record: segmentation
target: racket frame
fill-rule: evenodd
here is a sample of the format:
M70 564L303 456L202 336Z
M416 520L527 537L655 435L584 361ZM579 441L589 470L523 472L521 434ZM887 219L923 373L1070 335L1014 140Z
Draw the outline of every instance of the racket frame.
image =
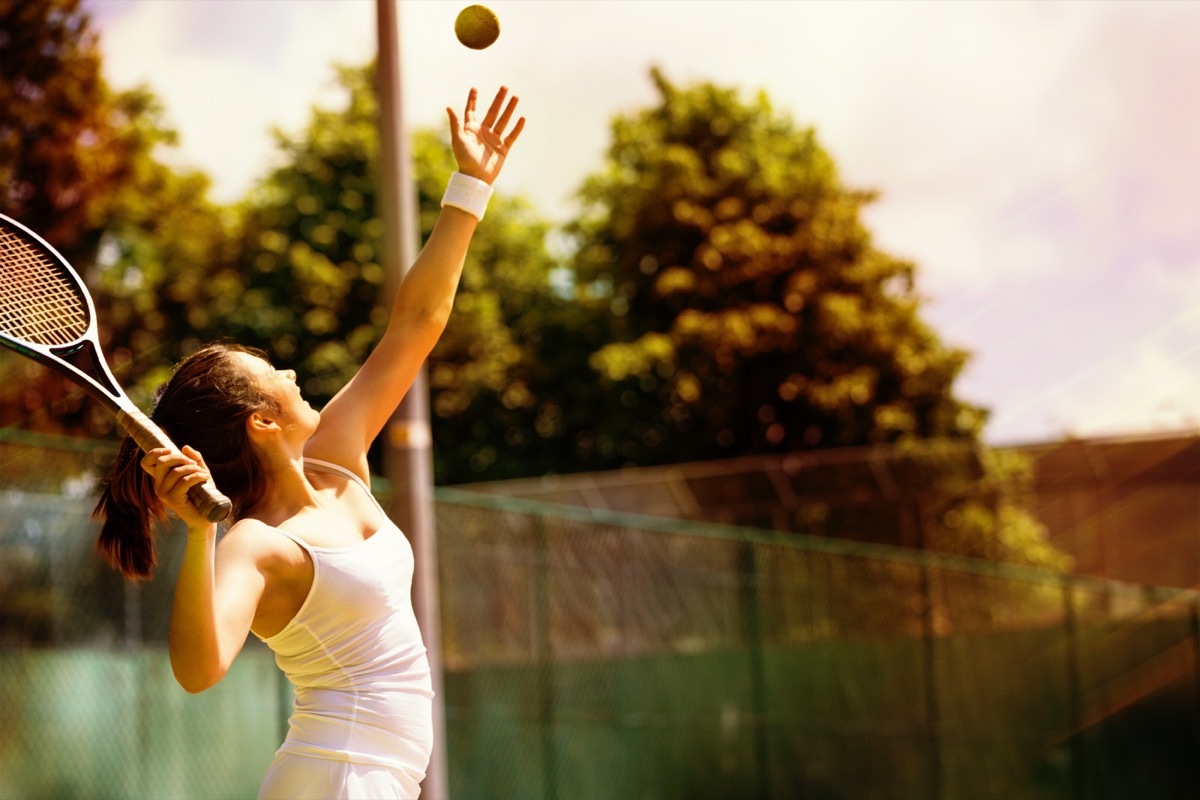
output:
M0 344L5 346L57 372L78 385L115 415L122 426L145 452L158 448L179 450L166 434L136 406L116 381L100 349L94 303L81 277L58 251L35 232L8 216L0 213L0 224L54 261L66 279L73 283L77 295L86 309L87 321L85 330L75 340L65 344L49 346L12 336L0 329ZM211 521L216 522L226 519L231 508L231 502L217 490L210 480L189 489L190 502Z

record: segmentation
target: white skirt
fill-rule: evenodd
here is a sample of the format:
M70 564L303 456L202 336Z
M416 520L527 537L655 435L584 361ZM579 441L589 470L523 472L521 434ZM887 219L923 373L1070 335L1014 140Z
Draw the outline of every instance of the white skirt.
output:
M286 753L278 754L266 774L259 790L258 800L413 800L419 796L421 776L414 776L398 768Z

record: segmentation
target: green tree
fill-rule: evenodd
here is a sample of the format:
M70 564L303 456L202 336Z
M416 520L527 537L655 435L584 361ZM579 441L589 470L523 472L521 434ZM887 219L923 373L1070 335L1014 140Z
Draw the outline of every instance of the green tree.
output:
M160 141L171 141L173 136L130 123L146 111L148 95L140 90L114 94L102 77L97 37L78 0L0 0L0 121L0 211L17 218L44 236L73 262L89 263L119 190L135 176L140 156Z
M607 306L606 342L589 357L607 399L597 430L621 431L608 462L652 463L942 436L972 437L981 430L985 413L953 396L953 382L966 361L966 353L943 343L921 318L913 266L875 248L859 212L875 195L846 187L812 129L803 129L773 108L764 93L745 103L736 91L706 84L680 89L655 70L653 78L661 99L656 106L614 120L606 167L583 184L584 215L570 230L577 244L576 273L584 298Z
M1065 562L1046 542L1043 528L1015 502L1024 468L992 454L978 442L987 412L954 396L954 385L968 354L943 342L922 318L915 266L875 248L859 213L875 193L846 187L812 129L799 127L761 94L746 102L737 91L705 83L679 88L656 69L657 105L615 119L605 167L582 184L583 215L568 228L576 245L574 272L581 308L591 310L571 346L596 342L588 359L592 380L575 372L569 404L578 468L611 468L855 445L913 446L918 454L908 468L927 490L924 546L944 552L1057 567ZM847 509L846 518L827 527L830 535L898 534L908 509L884 505Z
M103 343L118 377L129 387L156 364L170 363L188 319L176 313L179 297L198 281L218 244L222 218L205 198L209 181L202 174L175 172L156 159L155 149L175 145L175 134L165 122L160 104L145 87L116 93L103 80L96 34L78 0L0 0L0 203L0 210L40 233L83 273L96 299ZM4 352L0 357L0 425L74 434L103 435L113 431L113 419L63 379L19 357Z

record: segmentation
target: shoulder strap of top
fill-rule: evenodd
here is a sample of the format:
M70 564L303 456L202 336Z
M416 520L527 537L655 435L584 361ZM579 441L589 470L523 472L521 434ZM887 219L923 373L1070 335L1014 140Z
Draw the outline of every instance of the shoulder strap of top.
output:
M276 531L292 541L302 548L313 559L314 565L316 561L315 553L310 545L300 538L287 531L277 527L272 526L272 530Z
M361 488L386 518L386 513L376 499L368 486L358 475L344 467L334 463L306 457L304 461L305 465L314 468L315 471L339 475L348 479Z

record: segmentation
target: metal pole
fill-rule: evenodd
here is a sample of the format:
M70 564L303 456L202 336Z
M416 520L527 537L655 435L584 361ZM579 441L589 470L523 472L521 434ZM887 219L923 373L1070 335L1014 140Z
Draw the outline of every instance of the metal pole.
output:
M392 485L390 516L406 534L414 550L413 605L426 645L435 698L433 704L433 751L422 788L422 797L428 800L445 800L449 797L446 758L445 720L442 693L441 643L436 538L432 494L432 461L427 384L423 368L387 427L385 446L385 472ZM380 182L380 210L385 232L384 266L388 275L386 299L389 304L404 272L416 259L419 237L417 200L403 115L397 0L376 0L378 47L377 73L380 110L381 167Z
M760 588L760 579L756 546L753 541L745 541L738 544L739 594L744 639L749 647L749 671L752 712L750 723L755 755L755 765L753 781L748 787L753 797L768 798L773 795L773 784L768 746L769 727L766 694Z
M1070 761L1071 797L1075 800L1086 796L1086 782L1085 757L1081 734L1083 710L1082 687L1080 665L1077 612L1074 597L1075 580L1067 576L1062 582L1064 609L1065 657L1068 716L1067 722L1069 734L1068 742Z
M935 598L930 573L928 544L926 540L925 511L927 496L921 493L912 503L910 512L915 530L920 559L919 586L924 603L922 611L924 684L926 704L927 721L929 796L932 800L939 800L943 795L942 764L943 733L940 715L940 706L936 643L937 629L935 617Z

